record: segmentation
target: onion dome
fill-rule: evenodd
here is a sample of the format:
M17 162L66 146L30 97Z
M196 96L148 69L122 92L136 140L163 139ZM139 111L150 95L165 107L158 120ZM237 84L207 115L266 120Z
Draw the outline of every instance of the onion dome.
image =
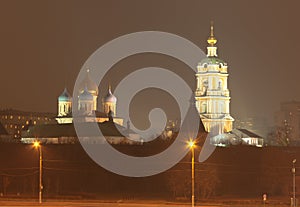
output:
M79 96L79 100L93 101L93 96L88 90L86 86L83 91Z
M58 97L58 101L71 101L72 100L72 96L68 93L67 89L65 88L62 94Z
M225 66L226 65L228 64L223 60L219 58L215 57L208 56L210 57L207 57L203 59L200 61L200 65L205 65L203 64L212 65L214 64L217 65L221 64Z
M116 103L117 102L117 98L113 95L111 91L111 87L109 86L108 92L106 96L104 97L103 102L109 102Z
M98 96L98 86L91 78L89 73L89 69L88 69L85 77L82 82L80 82L78 89L79 89L79 93L83 93L84 89L87 88L87 91L91 94L95 96Z

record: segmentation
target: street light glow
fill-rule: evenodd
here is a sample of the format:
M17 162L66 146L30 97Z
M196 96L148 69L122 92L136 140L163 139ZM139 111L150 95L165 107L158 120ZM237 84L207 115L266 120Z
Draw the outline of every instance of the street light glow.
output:
M190 148L194 148L195 144L195 142L191 140L191 141L188 142L188 145Z
M42 147L39 141L34 141L33 145L37 150L38 148L39 154L39 203L42 203L42 192L43 188L42 179L43 169L42 165L43 161L42 152Z
M33 144L35 148L38 148L40 145L41 144L37 141L36 140Z

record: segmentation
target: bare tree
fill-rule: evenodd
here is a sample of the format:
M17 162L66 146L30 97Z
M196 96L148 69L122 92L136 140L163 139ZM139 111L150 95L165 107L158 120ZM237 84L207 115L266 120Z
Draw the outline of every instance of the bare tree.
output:
M3 176L3 182L2 180L3 188L3 194L6 195L7 193L7 189L9 186L11 182L10 178L7 176Z
M289 129L288 131L287 127L281 127L277 126L273 131L268 134L268 138L269 142L270 145L285 146L289 146L290 144Z

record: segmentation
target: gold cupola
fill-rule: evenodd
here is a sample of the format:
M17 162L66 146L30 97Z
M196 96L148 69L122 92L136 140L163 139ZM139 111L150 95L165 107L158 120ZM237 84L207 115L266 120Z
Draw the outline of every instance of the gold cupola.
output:
M210 35L208 39L207 40L208 44L209 44L207 48L207 57L217 57L217 48L215 44L217 43L217 40L214 35L214 31L213 22L211 22L210 33Z

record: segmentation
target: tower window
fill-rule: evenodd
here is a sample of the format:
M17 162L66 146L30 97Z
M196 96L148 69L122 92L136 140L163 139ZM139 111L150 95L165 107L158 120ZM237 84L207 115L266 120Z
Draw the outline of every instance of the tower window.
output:
M206 103L202 103L201 106L200 114L201 113L206 113L207 109L207 104Z

